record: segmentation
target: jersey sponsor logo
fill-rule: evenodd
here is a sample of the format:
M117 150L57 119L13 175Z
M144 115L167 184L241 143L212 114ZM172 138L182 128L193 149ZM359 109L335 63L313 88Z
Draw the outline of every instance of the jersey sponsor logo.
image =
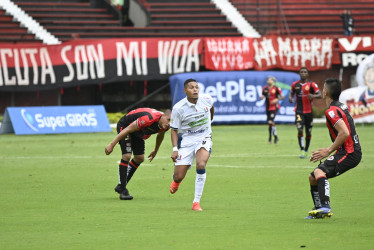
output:
M308 86L306 86L305 89L307 91L311 88Z
M208 118L206 118L193 122L188 123L189 126L192 127L196 127L204 125L208 123Z
M334 110L333 112L332 110L328 112L329 116L331 117L329 118L334 118L335 116Z
M275 94L276 90L274 89L273 88L272 93Z
M203 129L197 130L196 131L188 130L187 131L188 134L194 134L203 133L207 130L204 128Z

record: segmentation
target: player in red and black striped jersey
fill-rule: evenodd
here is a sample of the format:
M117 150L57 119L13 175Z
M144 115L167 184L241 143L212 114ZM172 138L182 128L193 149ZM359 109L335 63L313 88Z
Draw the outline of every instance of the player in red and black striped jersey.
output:
M267 120L269 127L269 136L268 143L271 144L272 138L272 134L274 137L274 143L275 145L278 141L277 131L275 125L274 120L278 110L280 106L278 101L284 99L284 97L280 88L275 86L276 78L270 75L267 79L267 86L264 87L262 91L262 96L259 98L263 99L266 98L266 106Z
M329 130L330 136L333 143L327 148L321 148L316 151L313 151L311 156L310 161L316 162L328 157L325 161L320 163L316 169L309 175L309 179L312 197L314 203L315 209L309 212L308 219L329 217L333 214L330 205L330 187L328 179L338 176L355 167L360 163L362 156L361 148L358 136L353 119L350 114L346 105L338 102L341 91L341 83L336 78L330 78L325 81L323 92L323 96L328 107L325 113L326 117L326 123ZM336 152L328 158L335 150Z
M115 187L115 191L119 193L122 200L130 200L133 198L129 193L126 187L134 173L144 160L145 142L144 140L148 139L152 134L157 134L155 149L150 154L147 158L151 161L155 157L164 138L164 134L170 127L170 122L171 110L169 109L163 113L154 109L146 108L139 108L129 112L129 113L121 118L117 124L117 132L118 134L111 143L106 146L105 152L108 156L112 151L116 144L119 143L122 151L122 156L119 168L119 184ZM130 161L132 153L134 155L133 159Z
M292 84L291 91L289 97L289 102L293 104L293 98L296 94L295 117L295 122L297 127L298 133L298 138L299 146L301 151L299 157L301 158L305 158L307 154L311 140L311 133L313 125L312 100L321 98L321 94L317 84L307 79L309 75L307 67L302 67L299 71L300 79ZM304 125L306 134L305 139L305 147L304 144L304 140L303 131Z

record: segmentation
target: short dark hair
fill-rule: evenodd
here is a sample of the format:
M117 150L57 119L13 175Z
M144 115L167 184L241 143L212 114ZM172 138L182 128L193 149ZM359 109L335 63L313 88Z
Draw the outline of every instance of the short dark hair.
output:
M198 82L196 80L191 78L192 79L187 79L184 83L184 88L186 88L188 84L188 83L193 82Z
M299 70L299 72L303 69L307 70L308 73L309 71L307 67L301 67Z
M334 78L327 78L325 81L326 86L328 90L329 96L329 97L335 101L339 100L339 99L341 92L341 83L338 79Z

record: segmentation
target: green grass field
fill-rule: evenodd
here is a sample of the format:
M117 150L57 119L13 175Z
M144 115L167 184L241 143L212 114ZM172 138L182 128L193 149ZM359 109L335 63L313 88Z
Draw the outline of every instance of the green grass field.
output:
M166 137L157 156L152 163L144 162L135 174L128 187L134 197L133 201L121 201L113 190L118 180L118 161L121 157L118 145L110 156L105 155L104 148L114 137L115 133L23 136L1 135L0 176L1 203L0 208L0 249L300 249L373 249L374 239L374 165L374 126L357 125L363 149L363 159L358 167L330 181L331 189L331 204L335 214L330 219L318 220L303 220L312 206L307 175L317 166L305 159L299 159L295 127L290 125L278 126L279 145L267 145L267 127L263 125L238 126L213 126L213 152L207 166L207 181L201 202L204 212L195 212L191 210L194 191L195 170L191 168L176 195L169 194L169 186L172 179L173 165L170 159L171 151L170 132ZM312 149L328 146L330 142L327 129L321 124L313 129ZM146 154L153 150L155 135L146 141Z

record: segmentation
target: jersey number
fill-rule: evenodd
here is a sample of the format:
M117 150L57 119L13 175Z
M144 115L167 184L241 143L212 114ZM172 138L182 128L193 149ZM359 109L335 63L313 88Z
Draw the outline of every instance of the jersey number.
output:
M297 118L296 121L302 121L302 120L299 114L297 114Z

